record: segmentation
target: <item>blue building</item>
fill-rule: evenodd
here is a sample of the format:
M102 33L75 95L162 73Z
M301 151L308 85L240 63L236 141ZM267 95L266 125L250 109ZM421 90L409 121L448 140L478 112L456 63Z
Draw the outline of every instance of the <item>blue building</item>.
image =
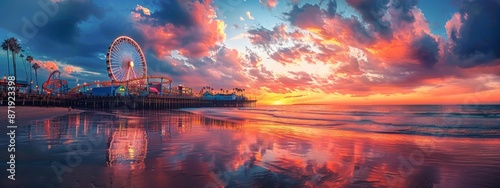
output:
M203 98L213 100L232 100L241 99L241 97L239 97L235 94L234 93L228 94L217 94L213 95L213 94L207 91L203 94Z
M119 86L101 87L97 87L92 89L92 96L126 96L128 95L128 91L126 87L121 85Z
M203 98L212 100L213 98L214 100L214 96L208 91L207 91L203 94Z

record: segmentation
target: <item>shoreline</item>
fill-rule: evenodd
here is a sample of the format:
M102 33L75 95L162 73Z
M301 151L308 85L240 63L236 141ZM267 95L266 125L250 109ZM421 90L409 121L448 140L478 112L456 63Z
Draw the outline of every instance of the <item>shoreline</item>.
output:
M78 114L86 111L84 110L76 109L68 110L68 108L60 107L44 107L22 106L16 106L16 108L14 109L16 117L15 118L15 124L13 125L22 126L27 125L34 121L62 116L70 114ZM5 114L2 116L0 116L0 121L3 125L3 123L8 124L8 119L7 115L8 107L6 106L0 106L0 114Z

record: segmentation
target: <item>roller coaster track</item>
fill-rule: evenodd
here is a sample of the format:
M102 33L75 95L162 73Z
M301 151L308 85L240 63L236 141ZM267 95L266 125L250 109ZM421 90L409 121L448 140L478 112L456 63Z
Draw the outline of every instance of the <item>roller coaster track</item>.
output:
M42 88L48 93L56 92L58 91L62 93L66 92L68 88L67 87L67 81L60 78L60 71L56 70L51 73L48 78L47 81L42 84Z
M98 85L107 86L123 84L125 84L128 82L132 82L140 80L148 79L164 79L164 81L163 83L167 84L172 82L172 81L169 77L163 76L146 76L148 77L143 77L131 79L126 81L113 81L115 82L110 81L98 82L93 82L80 85L69 90L70 93L74 93L79 91L79 89L86 87L94 86Z

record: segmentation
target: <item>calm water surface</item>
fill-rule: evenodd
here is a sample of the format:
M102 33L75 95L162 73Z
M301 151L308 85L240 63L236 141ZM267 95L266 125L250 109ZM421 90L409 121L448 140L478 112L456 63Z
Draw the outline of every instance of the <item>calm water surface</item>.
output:
M162 185L166 187L446 187L500 187L500 106L302 106L272 106L253 108L239 108L185 109L181 111L136 111L88 112L32 122L17 129L16 158L16 182L8 181L2 177L1 186L34 187L150 187ZM8 143L7 137L1 136L1 143ZM6 162L6 155L2 154L1 160ZM8 176L3 169L2 176Z

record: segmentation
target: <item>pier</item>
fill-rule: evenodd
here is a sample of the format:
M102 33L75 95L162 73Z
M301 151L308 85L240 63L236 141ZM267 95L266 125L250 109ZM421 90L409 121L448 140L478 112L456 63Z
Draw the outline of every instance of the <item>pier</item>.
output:
M236 88L216 90L205 86L199 94L194 93L192 88L179 83L178 87L172 87L172 79L166 75L148 75L146 59L140 47L132 38L125 36L120 36L113 41L108 49L106 56L106 70L110 80L79 83L74 87L70 88L67 80L62 79L60 70L54 70L40 88L37 81L35 89L32 88L34 82L21 81L14 77L7 80L7 76L0 80L0 106L7 106L9 102L15 101L15 106L63 107L106 109L168 109L214 107L255 107L257 100L251 100L245 96L244 89ZM13 91L16 95L15 100L9 100L7 93ZM38 81L37 70L40 66L35 62L34 66L36 79ZM120 48L125 45L130 48Z
M179 96L110 96L65 96L43 95L22 95L16 95L15 106L27 106L50 107L66 107L79 108L110 109L170 109L189 108L212 107L255 107L256 103L256 100L220 100L204 99L203 97ZM2 95L0 102L0 106L8 106L8 100L7 95Z

